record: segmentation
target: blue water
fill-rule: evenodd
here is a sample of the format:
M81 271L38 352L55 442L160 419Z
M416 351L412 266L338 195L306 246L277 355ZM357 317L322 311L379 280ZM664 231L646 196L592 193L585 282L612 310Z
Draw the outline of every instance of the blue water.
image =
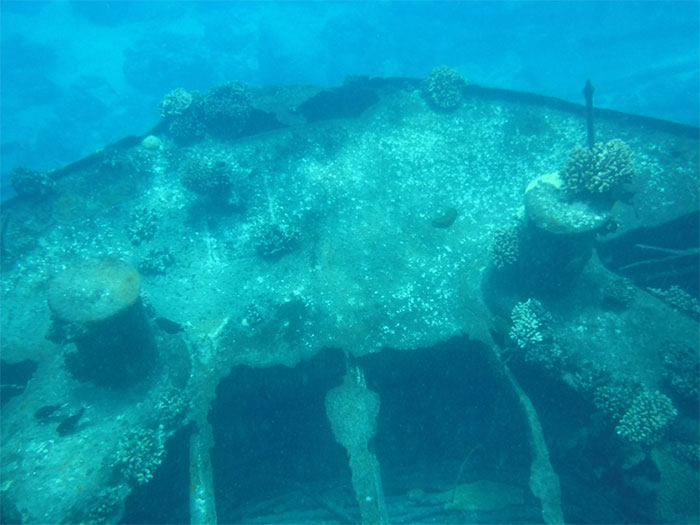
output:
M18 165L42 170L60 167L125 136L144 134L158 121L157 104L163 94L178 86L199 90L234 79L260 86L295 82L337 86L349 75L424 77L437 64L446 64L460 71L469 81L480 85L528 91L582 103L581 88L588 77L596 84L595 105L689 124L698 125L698 2L320 2L37 2L3 1L0 6L2 17L2 159L3 189L9 172Z

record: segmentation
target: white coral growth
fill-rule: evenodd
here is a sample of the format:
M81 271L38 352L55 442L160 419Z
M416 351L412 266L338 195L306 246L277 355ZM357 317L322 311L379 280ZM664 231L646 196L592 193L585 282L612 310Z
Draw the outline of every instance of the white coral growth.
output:
M650 446L660 441L665 431L678 414L670 398L658 391L645 390L635 398L630 407L621 418L616 429L617 434L626 438L632 442Z

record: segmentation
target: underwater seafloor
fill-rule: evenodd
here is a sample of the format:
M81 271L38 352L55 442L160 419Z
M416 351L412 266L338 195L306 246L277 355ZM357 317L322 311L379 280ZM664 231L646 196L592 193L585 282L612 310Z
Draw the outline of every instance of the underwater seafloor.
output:
M439 67L424 80L351 78L341 87L285 86L255 89L233 82L202 93L173 90L161 102L162 120L147 137L130 137L53 173L17 168L12 182L19 196L2 204L2 523L698 523L698 128L594 109L595 144L589 148L585 107L539 96L465 85L455 72Z

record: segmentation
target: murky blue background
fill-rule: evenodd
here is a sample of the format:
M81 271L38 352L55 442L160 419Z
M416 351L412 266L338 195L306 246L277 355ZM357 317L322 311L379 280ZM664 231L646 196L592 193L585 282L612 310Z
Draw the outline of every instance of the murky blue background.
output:
M256 85L296 82L337 85L348 75L424 77L434 65L445 64L457 69L473 84L535 92L582 103L581 89L587 77L596 85L595 105L698 125L698 2L583 2L64 2L24 2L2 1L2 171L5 191L8 172L18 165L39 169L58 168L126 135L143 134L158 121L157 104L163 94L176 87L203 89L232 79Z

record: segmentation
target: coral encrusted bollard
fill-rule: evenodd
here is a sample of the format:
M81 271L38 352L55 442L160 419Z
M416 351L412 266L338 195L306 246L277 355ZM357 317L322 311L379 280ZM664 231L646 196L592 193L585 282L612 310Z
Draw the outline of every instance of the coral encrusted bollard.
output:
M78 380L91 381L101 386L126 387L143 379L153 367L157 353L156 343L140 299L140 277L136 269L125 262L113 259L100 259L73 265L57 275L50 285L48 300L54 322L65 335L65 340L74 343L77 351L66 355L67 367Z

